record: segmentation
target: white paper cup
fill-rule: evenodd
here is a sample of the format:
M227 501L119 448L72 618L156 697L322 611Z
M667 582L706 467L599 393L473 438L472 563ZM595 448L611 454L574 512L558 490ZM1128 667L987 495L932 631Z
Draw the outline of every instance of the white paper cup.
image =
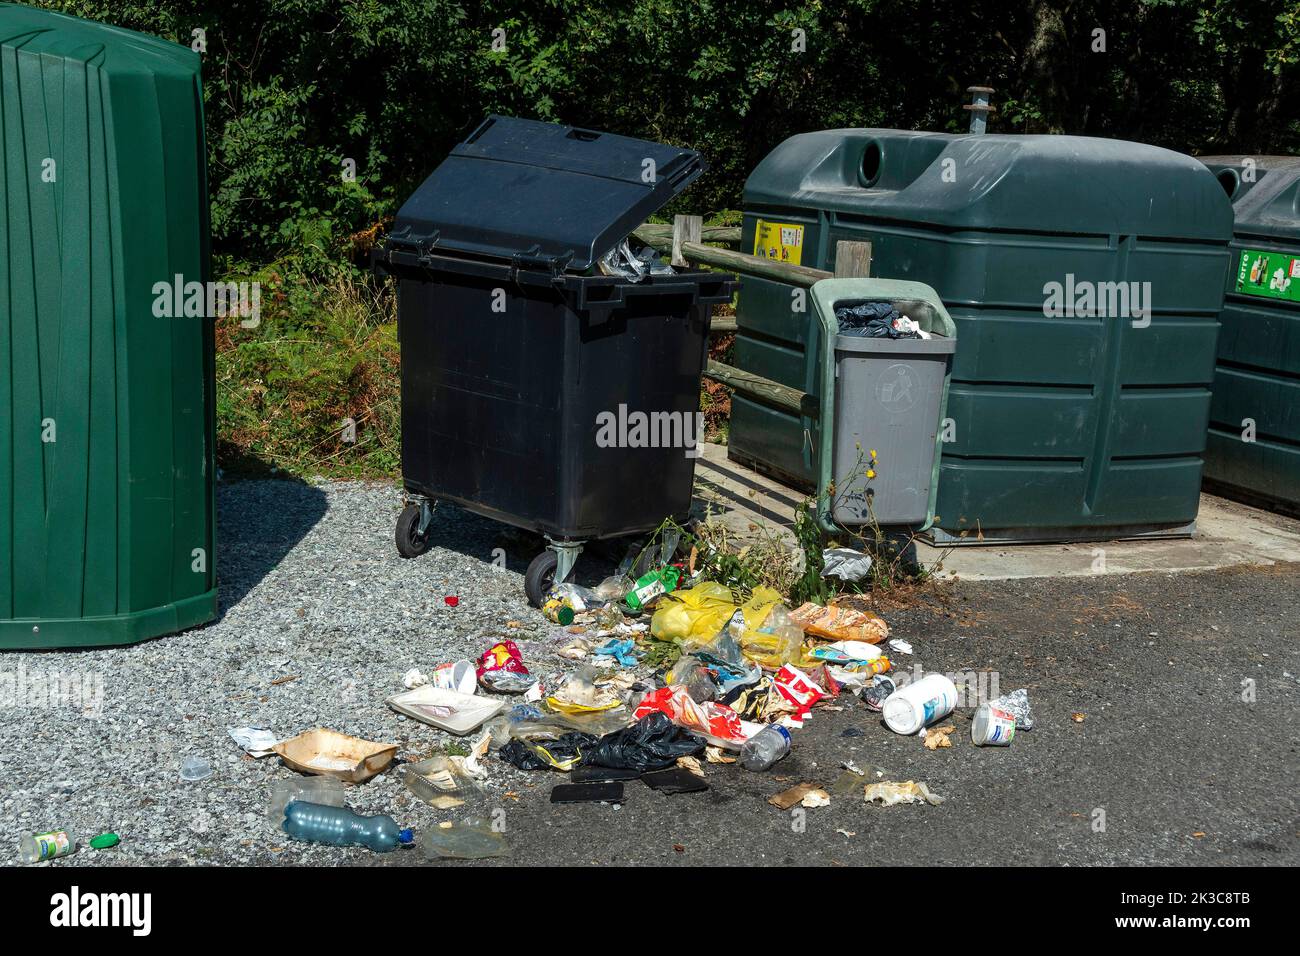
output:
M978 707L972 720L971 731L972 742L978 746L1008 746L1015 737L1016 727L1014 715L985 703Z

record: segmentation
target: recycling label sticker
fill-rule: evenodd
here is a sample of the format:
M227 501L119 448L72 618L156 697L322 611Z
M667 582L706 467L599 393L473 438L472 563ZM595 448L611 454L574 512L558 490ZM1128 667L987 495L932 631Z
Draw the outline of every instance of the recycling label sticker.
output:
M758 219L756 225L753 255L797 265L801 264L801 257L804 234L804 225L772 222Z
M1235 291L1244 294L1300 302L1300 254L1251 250L1242 251L1236 276Z

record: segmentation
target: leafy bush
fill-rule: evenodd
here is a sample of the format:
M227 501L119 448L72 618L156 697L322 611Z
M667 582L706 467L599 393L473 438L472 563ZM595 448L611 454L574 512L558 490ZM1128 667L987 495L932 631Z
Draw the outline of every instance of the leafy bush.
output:
M284 260L256 270L232 264L229 275L262 282L260 324L246 329L237 315L217 322L217 368L218 459L228 474L256 476L277 473L355 477L395 476L400 468L398 350L391 288L376 284L369 276L351 267L340 267L325 275L304 273L298 264Z
M1129 138L1192 152L1291 152L1299 146L1300 13L1292 7L1221 0L1015 1L990 7L953 0L759 0L544 0L528 4L505 0L41 0L41 5L167 37L190 46L197 28L205 31L204 88L216 248L249 261L270 261L299 239L302 221L328 223L336 241L386 218L446 152L489 112L534 117L688 145L702 151L712 166L675 211L738 208L745 176L772 147L794 132L844 125L953 130L965 129L968 84L995 86L993 131L1062 132ZM356 180L343 178L348 159L355 161Z

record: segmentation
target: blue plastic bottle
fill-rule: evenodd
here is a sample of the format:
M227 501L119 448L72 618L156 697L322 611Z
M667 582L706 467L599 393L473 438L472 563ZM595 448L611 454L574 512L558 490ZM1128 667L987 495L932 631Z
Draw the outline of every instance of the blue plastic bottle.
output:
M384 815L362 816L345 807L335 807L294 800L286 809L282 828L292 838L308 842L342 846L353 845L364 846L376 852L389 852L401 845L410 845L414 839L411 829L400 829L391 817Z

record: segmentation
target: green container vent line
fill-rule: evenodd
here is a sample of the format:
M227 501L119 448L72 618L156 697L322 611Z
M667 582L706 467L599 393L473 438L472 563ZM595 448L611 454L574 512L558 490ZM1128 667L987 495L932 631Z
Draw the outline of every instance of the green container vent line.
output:
M0 648L53 648L127 643L177 631L215 617L213 327L209 319L168 315L168 300L154 286L209 279L208 221L198 55L174 44L62 15L0 4L0 187L6 213L0 221L0 282L7 307L0 319L0 358L6 393L0 404Z
M873 277L922 281L937 291L958 329L946 412L951 426L942 450L935 537L993 541L1088 539L1191 532L1197 512L1232 211L1220 184L1199 161L1167 150L1128 142L1064 136L957 135L877 129L846 129L802 134L784 141L757 166L745 185L742 251L821 269L831 269L838 241L871 242ZM750 278L739 298L735 366L796 388L809 379L809 323L780 283ZM817 478L805 460L803 429L795 417L738 395L733 401L730 454L798 485L816 488Z
M1210 489L1293 514L1300 514L1300 157L1207 157L1202 160L1216 174L1233 204L1235 227L1227 276L1207 445L1205 477Z

